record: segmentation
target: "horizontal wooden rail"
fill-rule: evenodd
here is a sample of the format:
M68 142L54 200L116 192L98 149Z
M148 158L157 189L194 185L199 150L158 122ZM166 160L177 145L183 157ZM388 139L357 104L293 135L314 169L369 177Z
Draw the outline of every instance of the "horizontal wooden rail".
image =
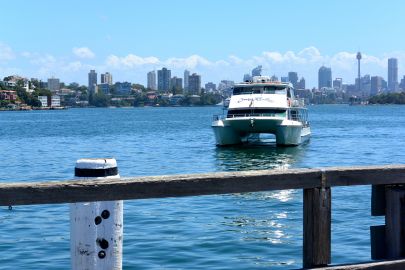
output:
M84 181L74 180L59 182L9 183L0 183L0 206L38 204L46 204L100 201L138 199L172 197L251 192L290 189L299 189L320 188L336 186L389 184L405 184L405 165L388 165L386 166L349 167L338 167L311 169L270 170L200 174L120 178L120 180L106 180Z

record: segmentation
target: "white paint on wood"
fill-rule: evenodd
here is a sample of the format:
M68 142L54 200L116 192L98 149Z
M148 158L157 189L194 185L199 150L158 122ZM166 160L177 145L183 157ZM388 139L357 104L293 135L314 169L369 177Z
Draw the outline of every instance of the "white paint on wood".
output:
M74 203L70 205L70 222L71 238L70 243L71 247L71 265L74 270L84 269L93 270L122 269L122 253L123 231L123 201L101 201L103 202L80 203ZM106 169L116 167L116 163L115 159L87 159L77 161L76 168L89 169ZM92 180L97 179L120 179L119 175L100 178L91 178ZM90 178L81 177L80 180L89 180Z

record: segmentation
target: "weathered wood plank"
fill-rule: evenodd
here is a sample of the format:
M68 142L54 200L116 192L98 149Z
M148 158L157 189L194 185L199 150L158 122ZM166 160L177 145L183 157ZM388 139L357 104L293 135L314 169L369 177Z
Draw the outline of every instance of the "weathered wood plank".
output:
M193 175L182 175L139 177L127 178L121 181L112 181L108 180L85 182L77 181L30 183L8 183L0 184L0 205L45 204L78 202L83 201L96 201L138 199L219 194L263 191L272 190L313 188L324 186L361 185L378 184L398 184L405 183L405 165L391 165L385 166L351 167L315 169L296 169L281 171L274 170L199 174ZM326 175L326 182L322 184L321 174Z
M276 171L255 171L184 175L161 176L129 178L117 180L73 181L57 182L0 184L0 205L47 204L80 202L155 198L189 196L263 191L270 190L311 188L320 186L321 174L319 170L313 169L297 169L299 170Z
M392 261L383 261L377 262L365 263L346 265L339 265L326 267L318 268L315 269L319 270L401 270L405 269L405 260L394 260Z
M326 265L331 262L331 188L324 188L304 189L303 220L303 267L307 268L312 267L317 267Z
M325 168L325 170L327 181L327 186L340 186L363 185L373 185L392 184L396 184L405 183L405 165L386 165L384 166L377 166L355 167L337 167Z

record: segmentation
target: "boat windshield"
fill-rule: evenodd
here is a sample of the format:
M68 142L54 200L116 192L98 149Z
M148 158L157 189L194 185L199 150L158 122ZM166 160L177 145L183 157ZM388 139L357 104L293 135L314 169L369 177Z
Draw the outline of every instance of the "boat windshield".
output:
M255 86L243 87L239 87L235 86L233 90L233 95L252 94L286 94L286 87L284 86Z

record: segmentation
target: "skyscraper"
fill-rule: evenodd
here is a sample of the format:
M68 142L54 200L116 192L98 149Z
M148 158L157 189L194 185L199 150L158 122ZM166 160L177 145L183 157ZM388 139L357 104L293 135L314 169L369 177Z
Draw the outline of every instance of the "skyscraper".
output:
M380 92L382 91L383 87L383 78L379 76L373 76L371 77L370 90L370 96L372 96L376 95Z
M157 90L156 83L156 73L155 71L151 71L147 73L147 88L154 90Z
M162 68L162 70L158 70L158 91L163 92L167 92L171 89L170 88L171 70L169 70L166 68Z
M336 90L341 90L342 88L343 83L341 82L343 81L342 78L335 78L337 79L333 80L333 88Z
M101 74L101 84L105 84L112 85L112 75L108 72L104 73L106 74Z
M252 80L252 78L250 74L244 74L243 78L243 82L247 82Z
M201 76L195 73L193 73L193 74L189 76L189 82L188 89L188 93L192 95L199 95L201 90Z
M332 86L332 75L331 68L328 68L324 66L321 66L318 72L318 89L320 89L324 87L329 88L333 87Z
M396 91L398 88L398 62L396 58L389 58L388 61L388 90L391 91Z
M302 76L300 80L297 84L297 87L295 88L300 89L305 89L306 87L306 83L304 78Z
M48 83L47 86L48 90L53 91L59 91L60 89L60 80L57 78L56 78L53 77L48 79Z
M256 67L252 70L252 77L257 76L261 76L262 69L262 65L260 65Z
M186 93L188 91L189 81L190 72L187 70L185 70L184 73L184 89Z
M177 94L181 93L183 87L182 82L183 84L183 79L175 76L170 79L170 92L171 90L173 94Z
M93 95L96 91L97 83L97 72L96 74L95 70L90 70L90 72L88 74L88 89L89 93L93 93Z
M297 88L298 76L297 72L289 72L288 75L288 79L290 83L292 83L294 88Z
M216 91L216 84L212 82L209 82L205 84L205 91L208 92L212 92Z

